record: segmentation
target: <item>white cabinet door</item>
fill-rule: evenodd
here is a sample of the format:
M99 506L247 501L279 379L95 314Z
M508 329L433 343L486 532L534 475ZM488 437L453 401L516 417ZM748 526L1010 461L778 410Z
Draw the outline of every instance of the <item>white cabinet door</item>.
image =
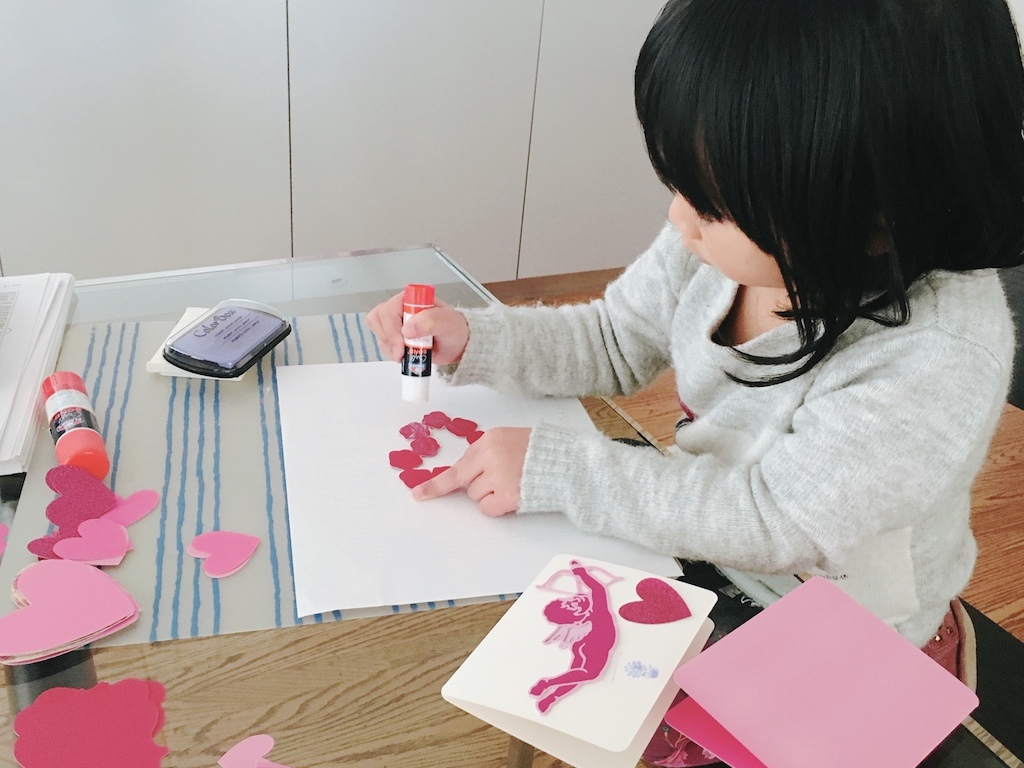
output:
M665 0L547 0L545 7L519 271L520 278L623 266L637 256L653 239L665 219L671 197L650 166L635 113L633 97L633 74L639 49Z
M377 247L435 243L481 281L515 278L519 245L542 0L289 0L294 246L296 256Z
M0 5L0 232L0 267L6 275L45 271L69 271L81 278L290 256L286 25L285 0L146 0L49 1L7 0Z

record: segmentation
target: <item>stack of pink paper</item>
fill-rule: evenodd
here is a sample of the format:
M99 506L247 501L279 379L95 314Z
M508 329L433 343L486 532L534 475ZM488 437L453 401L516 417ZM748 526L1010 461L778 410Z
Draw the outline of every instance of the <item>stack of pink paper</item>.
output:
M12 586L13 598L19 609L0 618L0 663L11 665L25 664L57 656L109 635L134 622L139 616L139 605L112 577L96 567L71 560L42 560L26 567L17 575Z

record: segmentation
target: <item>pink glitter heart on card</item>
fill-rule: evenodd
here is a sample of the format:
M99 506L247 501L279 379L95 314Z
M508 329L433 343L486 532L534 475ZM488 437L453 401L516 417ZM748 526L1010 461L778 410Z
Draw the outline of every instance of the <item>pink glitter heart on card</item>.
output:
M195 537L187 548L188 553L195 557L204 559L203 568L205 574L212 578L221 578L237 572L249 561L260 541L259 537L237 532L219 530L206 532Z
M58 465L47 472L45 480L48 486L59 495L47 505L46 516L53 524L61 528L70 528L77 531L77 526L82 520L99 518L114 506L118 498L99 480L86 471L70 465Z
M289 767L265 759L265 755L269 753L274 745L274 739L266 734L258 734L247 738L238 743L220 758L218 765L222 768L287 768Z
M639 581L636 586L636 592L640 600L627 603L621 606L618 612L622 618L635 623L646 624L661 624L673 622L689 617L691 612L681 595L668 583L661 579L650 577Z
M57 557L98 566L116 566L120 563L130 548L130 541L127 529L123 525L105 518L85 520L78 525L78 536L63 538L54 543L53 552Z

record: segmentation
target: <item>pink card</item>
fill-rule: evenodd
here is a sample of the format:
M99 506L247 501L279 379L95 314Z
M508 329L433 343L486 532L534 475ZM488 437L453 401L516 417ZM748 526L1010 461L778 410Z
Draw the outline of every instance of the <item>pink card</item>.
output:
M826 763L832 768L856 768L879 764L880 754L889 768L915 767L979 704L976 694L827 579L813 577L677 670L674 679L690 696L666 714L669 724L736 768L817 768Z

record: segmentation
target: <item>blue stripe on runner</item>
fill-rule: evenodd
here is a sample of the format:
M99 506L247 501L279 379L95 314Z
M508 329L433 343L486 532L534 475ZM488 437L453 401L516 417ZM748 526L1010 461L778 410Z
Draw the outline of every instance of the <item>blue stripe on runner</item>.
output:
M205 504L205 479L203 469L205 450L206 429L205 424L205 410L206 380L201 380L199 386L198 396L199 404L199 414L197 434L197 446L195 467L197 482L197 512L193 536L199 536L203 531L203 516ZM199 617L201 602L200 562L199 558L193 558L193 603L191 615L190 636L195 637L199 635Z
M343 362L340 342L338 330L334 315L328 315L327 317L332 334L332 336L336 353L337 362Z
M137 321L134 326L126 370L126 378L120 404L113 443L113 448L111 452L108 444L112 468L110 478L110 485L112 489L116 489L116 475L121 449L121 439L125 414L132 387L140 325Z
M170 486L171 464L171 458L173 443L173 431L175 402L177 395L177 377L171 377L171 392L168 403L166 428L165 432L166 448L164 478L160 504L160 527L156 542L156 563L154 597L150 638L150 642L155 642L159 639L157 635L160 615L159 609L162 595L163 568L165 552L166 529L168 514L168 495Z
M355 361L355 355L354 346L351 333L349 328L348 315L343 313L342 319L346 341L350 359L350 361Z
M186 383L183 403L181 467L177 502L177 524L175 530L175 582L172 600L171 629L171 639L179 639L179 620L181 587L184 564L183 533L184 528L187 474L189 455L189 429L191 417L190 409L191 403L191 385Z
M266 356L257 366L261 430L263 446L263 457L266 501L265 506L267 521L271 563L274 585L274 607L275 623L277 627L282 626L281 595L278 556L273 523L273 493L271 485L269 433L267 419L267 406L265 400L265 378L263 368L268 359ZM274 351L270 351L269 364L273 364Z
M220 413L220 381L213 383L214 392L213 397L214 437L213 464L212 471L214 482L213 530L220 530L220 494L221 490L220 469L221 444ZM219 634L220 628L221 612L219 580L214 578L212 587L214 609L213 624L213 634Z

